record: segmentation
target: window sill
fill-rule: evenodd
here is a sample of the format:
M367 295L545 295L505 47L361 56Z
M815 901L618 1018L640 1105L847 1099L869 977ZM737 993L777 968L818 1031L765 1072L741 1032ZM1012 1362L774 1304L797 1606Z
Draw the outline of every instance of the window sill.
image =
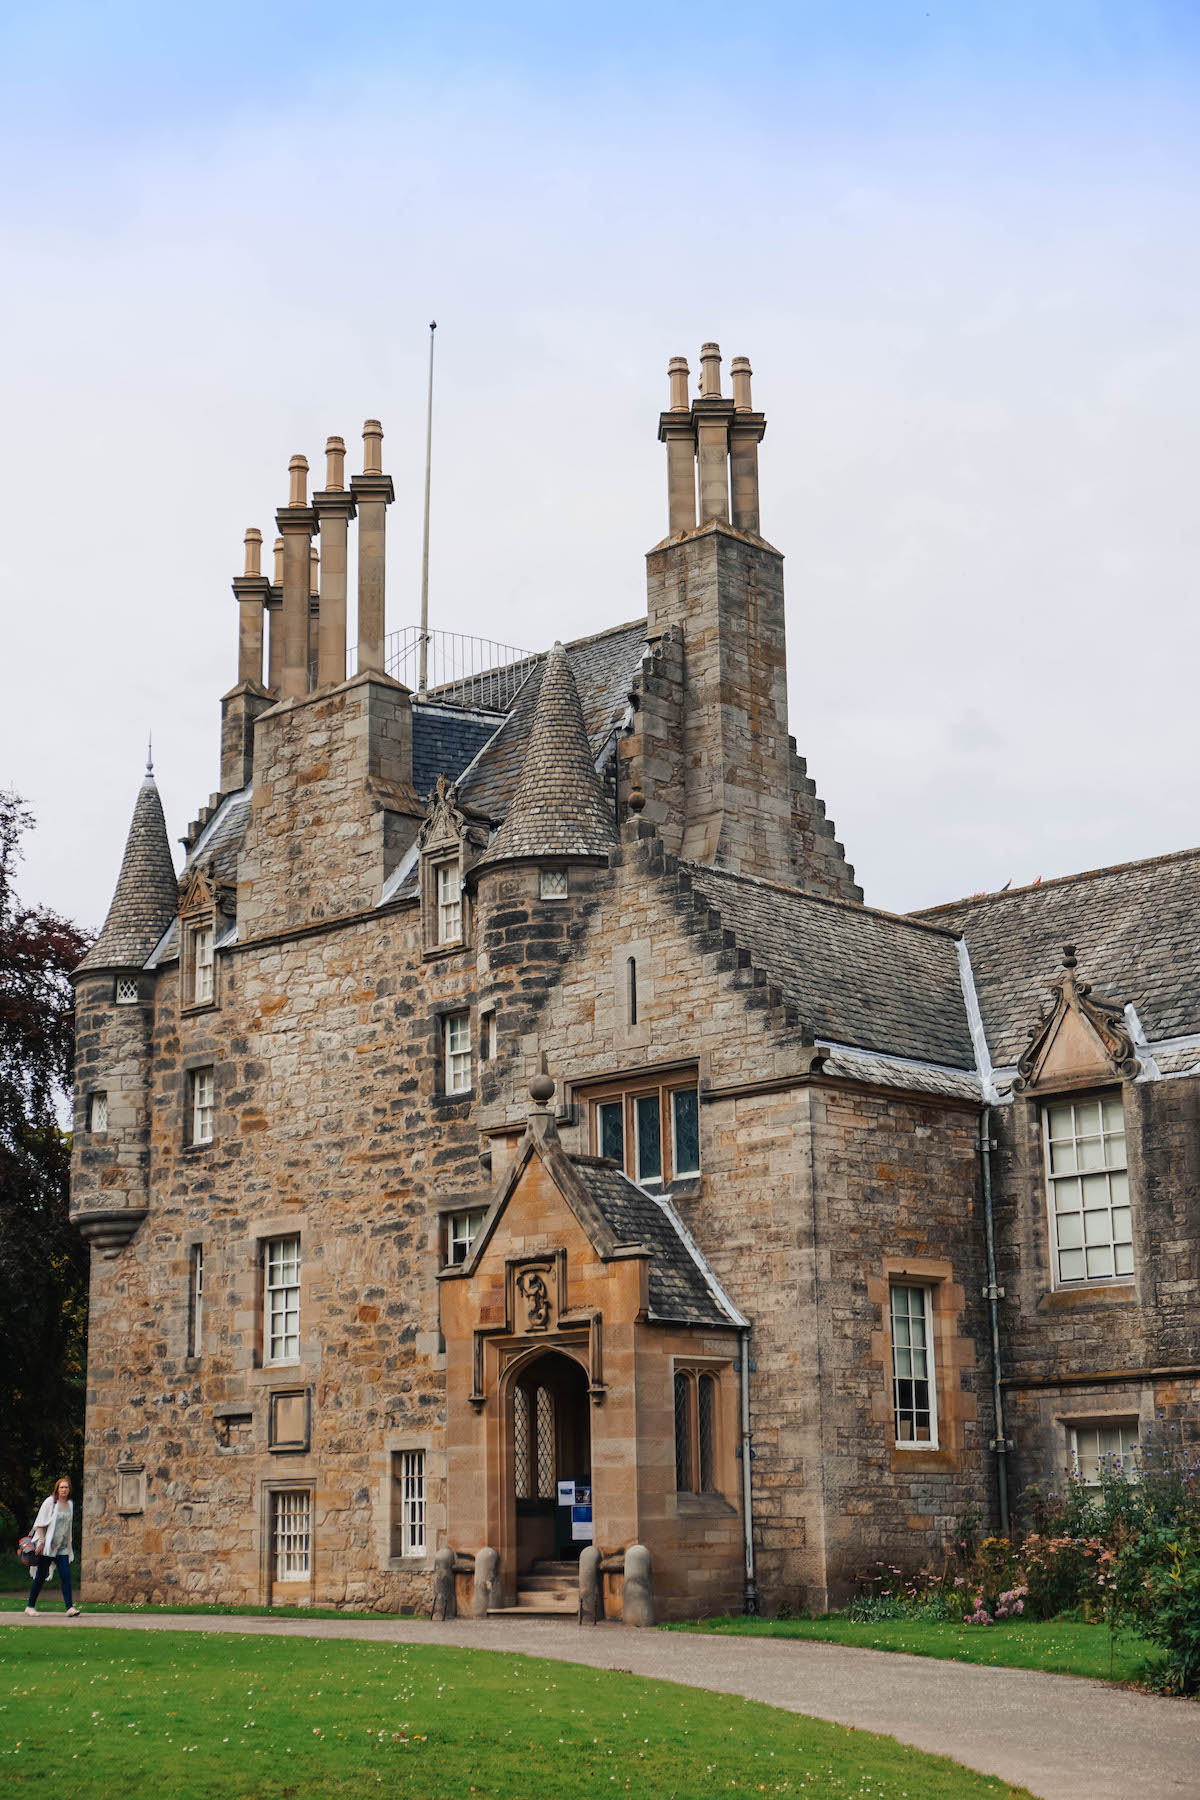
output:
M1043 1294L1038 1302L1038 1310L1063 1310L1131 1304L1137 1301L1136 1278L1131 1276L1110 1281L1052 1289Z
M214 1147L217 1140L214 1138L200 1142L186 1143L181 1146L182 1153L186 1156L199 1155L211 1151Z
M421 1554L389 1555L386 1565L388 1572L403 1573L427 1573L432 1571L434 1565L432 1556L426 1552Z
M427 961L442 959L465 952L470 946L467 940L461 938L452 942L434 944L426 946L423 952L423 961Z
M188 1017L218 1010L218 1003L215 999L196 1002L180 1003L180 1017Z
M699 1494L692 1492L676 1490L677 1511L680 1517L726 1517L736 1514L737 1509L722 1495L717 1492Z
M894 1473L953 1471L958 1468L958 1457L946 1448L921 1445L904 1447L893 1444L889 1449L890 1467Z
M466 1103L473 1103L477 1097L477 1088L473 1087L457 1092L442 1092L434 1094L431 1098L431 1104L439 1108Z

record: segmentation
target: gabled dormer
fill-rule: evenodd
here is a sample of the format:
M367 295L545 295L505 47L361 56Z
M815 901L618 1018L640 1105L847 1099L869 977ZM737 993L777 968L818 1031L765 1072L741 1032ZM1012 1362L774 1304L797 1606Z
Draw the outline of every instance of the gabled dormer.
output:
M1019 1060L1013 1091L1020 1094L1030 1090L1053 1091L1137 1078L1141 1068L1120 1002L1094 995L1090 983L1079 979L1074 945L1065 945L1062 974L1050 984L1054 1002L1029 1029L1029 1044Z
M179 923L180 1005L183 1012L192 1012L214 1007L219 1003L216 946L234 921L235 901L233 890L217 883L211 866L199 865L187 870L180 883Z
M469 902L465 887L465 876L487 843L487 831L483 821L471 818L459 804L457 787L443 775L439 776L418 836L418 872L423 945L427 954L447 953L463 948L470 940Z

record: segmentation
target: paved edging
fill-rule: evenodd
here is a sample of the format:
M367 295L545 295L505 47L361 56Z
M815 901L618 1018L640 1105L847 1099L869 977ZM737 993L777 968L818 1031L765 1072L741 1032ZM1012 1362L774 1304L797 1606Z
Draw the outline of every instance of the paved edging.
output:
M40 1629L126 1628L349 1639L381 1643L426 1643L526 1654L611 1669L754 1699L782 1709L884 1734L1028 1789L1043 1800L1200 1800L1200 1707L1076 1677L952 1662L808 1641L635 1631L612 1623L588 1629L552 1620L430 1622L397 1618L318 1620L158 1614L85 1614L77 1621L47 1611L31 1621L20 1614L0 1616L0 1622Z

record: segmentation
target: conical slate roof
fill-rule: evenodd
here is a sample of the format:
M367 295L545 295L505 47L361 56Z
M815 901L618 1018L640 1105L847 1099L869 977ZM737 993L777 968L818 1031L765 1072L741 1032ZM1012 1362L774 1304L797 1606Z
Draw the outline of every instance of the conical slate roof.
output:
M557 641L547 658L521 772L506 819L480 864L542 856L603 856L618 840L610 806L594 767L577 686L562 644Z
M101 934L79 966L80 970L142 967L179 908L176 877L162 806L152 770L148 767L137 797L115 893Z

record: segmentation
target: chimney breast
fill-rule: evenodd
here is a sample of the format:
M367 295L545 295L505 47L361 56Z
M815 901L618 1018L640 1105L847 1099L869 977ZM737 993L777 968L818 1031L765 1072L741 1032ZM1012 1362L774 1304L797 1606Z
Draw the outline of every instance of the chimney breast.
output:
M306 458L300 453L292 457L289 463L290 488L288 506L304 508L308 502L306 496L308 465Z
M701 362L701 398L720 398L720 370L721 358L719 344L712 342L707 342L701 346L700 358Z
M344 486L344 467L346 454L344 440L339 436L329 436L326 443L327 470L326 475L326 489L331 491L342 490Z
M369 419L364 422L363 432L364 448L364 474L382 474L382 446L383 430L380 422L375 419Z
M245 554L244 573L245 577L258 577L261 573L261 558L262 534L257 528L251 527L245 532L244 547Z

